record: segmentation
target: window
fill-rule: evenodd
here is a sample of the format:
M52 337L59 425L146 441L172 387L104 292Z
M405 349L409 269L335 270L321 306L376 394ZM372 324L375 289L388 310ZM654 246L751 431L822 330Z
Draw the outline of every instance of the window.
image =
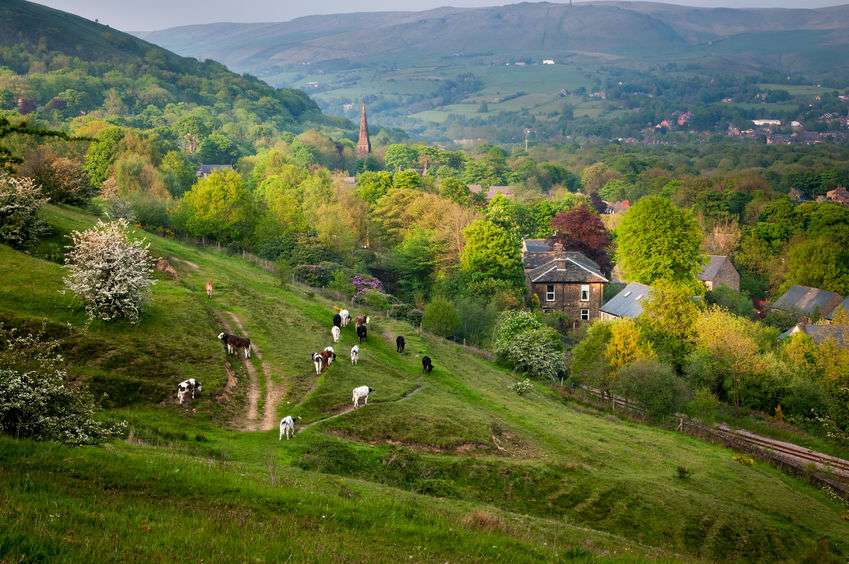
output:
M546 301L551 302L555 301L556 297L555 290L555 286L551 284L549 284L546 288Z
M581 320L586 321L590 320L590 310L586 309L582 309L581 311L580 309L580 316Z
M590 285L581 285L581 289L580 300L586 302L586 301L590 301Z

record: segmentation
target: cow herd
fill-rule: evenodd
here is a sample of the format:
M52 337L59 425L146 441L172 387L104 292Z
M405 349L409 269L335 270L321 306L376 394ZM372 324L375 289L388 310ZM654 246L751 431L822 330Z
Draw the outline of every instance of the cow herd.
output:
M232 355L242 353L247 360L251 355L251 339L222 332L217 337L225 346L228 354ZM354 345L349 352L352 365L357 365L360 357L360 344L367 342L369 316L360 315L355 318L355 330L359 343ZM317 375L320 375L327 370L336 359L336 354L332 345L319 352L312 353L311 358ZM343 327L347 327L351 320L350 311L343 309L333 315L331 334L334 343L338 343L341 339ZM195 395L202 392L202 384L193 377L180 383L177 392L177 402L182 405L189 394L195 400ZM367 404L369 395L375 390L371 387L363 385L352 389L352 401L354 409ZM295 434L295 418L289 415L279 421L280 441L285 435L288 440ZM434 369L430 356L422 356L422 368L425 373L430 373ZM397 335L396 340L396 350L399 354L404 353L406 345L405 336ZM211 297L212 292L211 283L207 283L207 293Z

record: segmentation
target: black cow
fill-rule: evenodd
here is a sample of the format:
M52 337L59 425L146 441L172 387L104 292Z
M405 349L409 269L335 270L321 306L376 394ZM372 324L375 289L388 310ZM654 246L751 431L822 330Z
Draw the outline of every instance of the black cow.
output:
M356 333L360 343L363 343L367 338L367 329L366 325L360 325L356 327Z
M423 372L427 373L431 373L433 369L433 365L430 357L425 355L422 359Z
M405 348L405 339L404 337L400 335L396 337L396 349L398 353L403 353Z
M343 320L341 314L337 313L333 315L333 326L341 328Z

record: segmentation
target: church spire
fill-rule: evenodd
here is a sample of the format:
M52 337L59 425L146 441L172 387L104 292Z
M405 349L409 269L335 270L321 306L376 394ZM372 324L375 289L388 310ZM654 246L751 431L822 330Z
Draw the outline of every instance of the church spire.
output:
M369 156L371 152L371 145L369 135L365 104L362 100L359 137L357 147L357 156L364 158Z

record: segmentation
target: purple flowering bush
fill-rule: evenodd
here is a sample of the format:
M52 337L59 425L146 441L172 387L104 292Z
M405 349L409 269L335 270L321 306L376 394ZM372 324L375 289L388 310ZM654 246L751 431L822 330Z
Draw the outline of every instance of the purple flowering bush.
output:
M374 277L357 274L351 278L351 283L355 289L353 300L356 304L363 299L366 293L370 290L385 294L385 290L380 280Z

